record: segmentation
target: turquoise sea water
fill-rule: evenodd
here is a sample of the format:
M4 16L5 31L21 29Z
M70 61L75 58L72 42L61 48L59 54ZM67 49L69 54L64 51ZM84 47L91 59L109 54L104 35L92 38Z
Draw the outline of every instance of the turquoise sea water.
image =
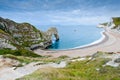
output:
M61 25L57 25L55 26L58 30L59 36L60 36L60 40L57 42L56 43L54 36L53 39L53 43L51 47L48 49L58 50L71 49L82 46L89 44L95 41L100 39L100 38L103 36L99 33L104 30L100 28L95 27L97 26L92 26L76 25L70 25L72 26L68 25L63 25L65 26ZM50 25L44 26L46 25L41 25L43 26L37 26L38 28L39 29L43 31L47 31L47 29L51 27Z

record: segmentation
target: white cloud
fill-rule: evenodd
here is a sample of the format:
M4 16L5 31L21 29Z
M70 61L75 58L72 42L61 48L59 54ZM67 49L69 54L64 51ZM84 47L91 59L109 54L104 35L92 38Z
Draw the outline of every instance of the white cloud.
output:
M50 15L52 18L51 22L52 21L54 23L58 23L71 24L75 24L90 25L96 25L103 22L109 21L110 18L116 16L120 16L120 11L116 12L112 11L106 11L102 10L101 12L98 10L93 10L95 11L89 10L85 11L84 9L84 11L77 9L79 10L75 10L66 12L62 12L58 14L55 15L55 14L51 16L52 15Z
M0 11L0 16L3 17L8 18L14 20L18 22L28 22L33 24L34 25L39 25L54 24L67 24L70 25L68 24L82 25L80 24L85 25L98 25L96 24L104 22L109 21L110 18L114 16L120 16L120 11L112 11L100 9L89 10L75 9L77 10L65 11L39 11L23 12L4 12Z
M74 24L79 25L77 24L84 25L96 25L102 22L107 21L110 19L106 17L101 16L103 17L99 16L88 16L90 17L87 16L85 17L57 17L52 19L54 20L50 20L54 23L62 23L66 24L64 23L68 24L72 24L76 25Z

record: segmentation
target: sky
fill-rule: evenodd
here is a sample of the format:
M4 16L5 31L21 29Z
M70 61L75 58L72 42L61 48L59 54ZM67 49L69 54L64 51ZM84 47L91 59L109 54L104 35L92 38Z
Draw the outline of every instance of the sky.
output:
M109 21L111 17L116 17L120 16L120 0L0 0L0 16L4 18L8 18L20 23L23 22L28 22L34 25L97 25L97 24Z

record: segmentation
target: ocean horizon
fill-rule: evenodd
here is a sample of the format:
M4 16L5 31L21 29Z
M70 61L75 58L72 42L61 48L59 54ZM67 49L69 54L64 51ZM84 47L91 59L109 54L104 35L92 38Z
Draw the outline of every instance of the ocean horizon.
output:
M43 31L47 31L50 27L56 27L58 31L59 37L60 35L60 40L56 42L55 39L54 35L53 37L52 40L52 44L49 48L48 46L48 49L53 50L65 50L79 48L87 46L98 42L102 40L103 36L101 33L102 31L103 33L103 29L101 28L99 28L95 25L41 25L37 26L37 28Z

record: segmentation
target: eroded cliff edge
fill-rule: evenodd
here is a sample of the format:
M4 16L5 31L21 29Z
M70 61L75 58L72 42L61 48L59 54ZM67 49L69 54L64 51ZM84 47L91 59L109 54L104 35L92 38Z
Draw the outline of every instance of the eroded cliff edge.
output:
M112 17L110 20L110 21L103 23L99 24L98 27L105 28L107 28L118 31L120 32L120 17Z
M9 19L5 19L1 17L0 18L0 48L9 48L14 50L15 49L23 48L27 49L31 50L30 49L41 48L43 49L51 45L52 43L52 35L54 35L57 41L58 39L59 41L59 37L57 29L54 27L50 28L48 31L44 32L40 30L39 30L32 25L28 23L18 23L13 21Z

